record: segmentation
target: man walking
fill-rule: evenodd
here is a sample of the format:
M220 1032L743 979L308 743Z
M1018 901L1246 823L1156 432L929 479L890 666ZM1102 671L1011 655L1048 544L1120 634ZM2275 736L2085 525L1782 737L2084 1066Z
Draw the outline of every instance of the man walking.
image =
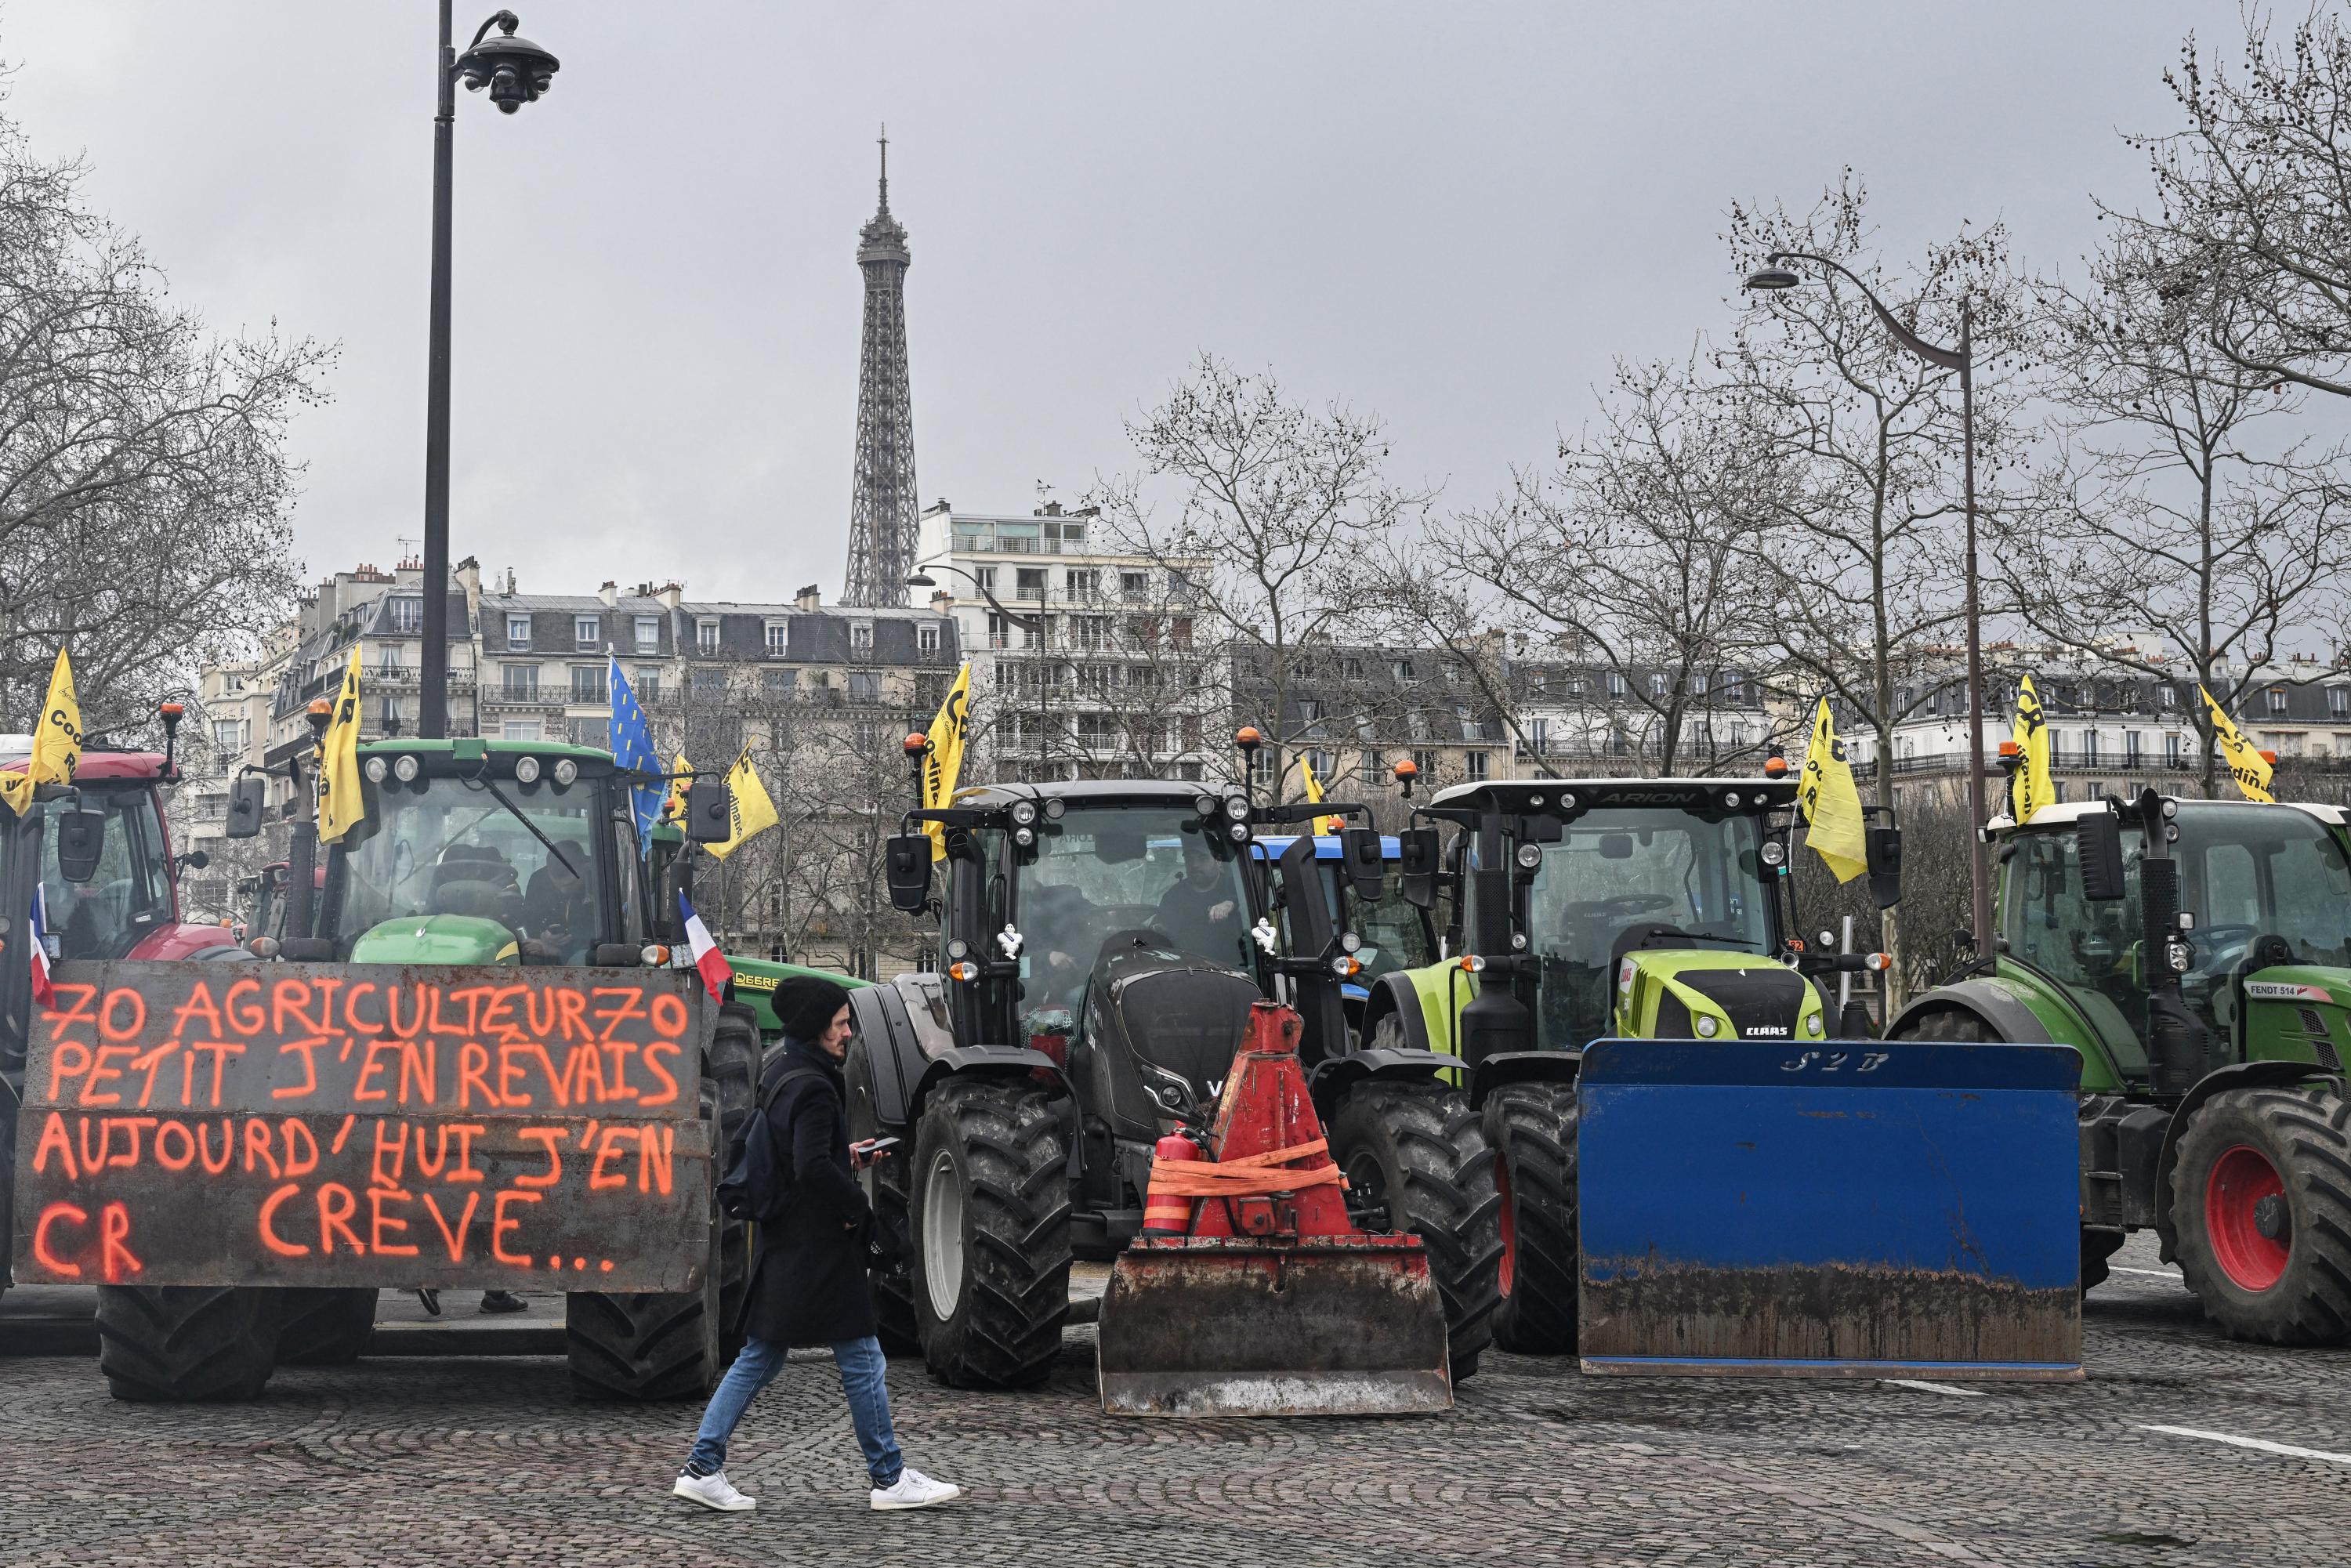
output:
M848 992L830 980L812 977L784 979L774 997L785 1040L761 1078L773 1168L789 1176L789 1197L781 1219L760 1227L757 1257L745 1306L746 1343L710 1400L687 1462L674 1484L673 1494L725 1511L748 1511L757 1504L728 1483L723 1470L728 1439L753 1397L782 1369L789 1346L826 1345L833 1354L872 1483L869 1502L874 1511L926 1508L959 1496L961 1488L934 1480L904 1464L893 1431L881 1350L865 1278L872 1220L865 1196L852 1175L874 1157L848 1145L841 1067L852 1030Z

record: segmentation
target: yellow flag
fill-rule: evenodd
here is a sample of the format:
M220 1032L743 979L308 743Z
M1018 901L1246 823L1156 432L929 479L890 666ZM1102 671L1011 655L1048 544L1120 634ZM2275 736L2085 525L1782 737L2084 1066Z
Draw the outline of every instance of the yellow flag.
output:
M947 806L956 791L967 737L971 665L967 662L946 696L926 734L931 746L924 763L922 805L927 808ZM943 823L924 823L925 831L931 840L933 862L946 860Z
M2051 770L2051 741L2042 706L2030 675L2020 679L2011 737L2019 748L2020 764L2011 778L2011 804L2012 820L2020 825L2029 822L2037 810L2056 800Z
M360 727L360 651L355 644L320 747L318 837L321 842L336 842L363 820L365 808L357 749Z
M778 814L752 761L751 752L747 745L726 776L732 832L726 841L707 846L714 856L723 860L761 831L778 825Z
M34 735L32 747L25 771L0 776L0 795L19 817L30 810L35 789L42 783L70 784L79 763L81 747L81 723L69 660L64 648L59 648L47 695Z
M1324 791L1307 757L1301 754L1300 758L1306 800L1310 803L1322 803L1325 798ZM1336 815L1315 818L1312 830L1315 834L1337 834L1343 830L1343 821Z
M1802 772L1798 800L1808 823L1807 841L1840 882L1848 882L1867 869L1864 812L1852 770L1836 738L1829 702L1824 696L1819 703L1814 727Z
M662 819L664 823L682 823L685 821L687 790L691 780L686 776L692 768L684 753L677 754Z
M2273 772L2272 764L2241 734L2208 691L2199 685L2223 756L2242 796L2249 800L2271 803L2274 800L2269 788Z

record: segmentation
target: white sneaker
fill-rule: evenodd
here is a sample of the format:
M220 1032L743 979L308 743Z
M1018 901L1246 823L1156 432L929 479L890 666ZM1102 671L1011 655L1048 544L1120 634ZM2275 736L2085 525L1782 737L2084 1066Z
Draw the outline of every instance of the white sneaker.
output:
M756 1500L741 1493L728 1481L722 1471L704 1478L683 1472L678 1476L672 1489L674 1496L695 1501L712 1510L723 1511L747 1511L756 1508Z
M876 1511L904 1510L925 1508L948 1501L961 1495L961 1487L932 1479L911 1467L906 1467L896 1482L885 1489L873 1489L870 1494L870 1507Z

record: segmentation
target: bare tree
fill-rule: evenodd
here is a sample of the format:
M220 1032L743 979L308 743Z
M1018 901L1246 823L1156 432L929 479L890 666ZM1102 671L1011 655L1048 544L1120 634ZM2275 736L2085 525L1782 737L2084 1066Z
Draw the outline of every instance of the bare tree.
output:
M1335 642L1355 608L1352 593L1359 555L1393 529L1416 521L1430 497L1393 485L1384 472L1388 448L1379 420L1334 402L1317 410L1289 401L1270 374L1247 374L1205 354L1163 403L1125 426L1143 465L1140 476L1098 478L1088 497L1120 549L1185 579L1190 597L1245 664L1232 694L1238 719L1256 725L1269 741L1265 758L1277 792L1293 789L1292 768L1307 721L1293 699L1293 690L1311 676L1312 649Z
M1512 489L1493 505L1439 529L1421 560L1395 559L1388 573L1431 636L1458 638L1455 600L1490 599L1510 628L1549 643L1626 694L1605 716L1611 726L1637 715L1640 750L1668 776L1697 756L1717 764L1750 748L1710 723L1718 684L1727 673L1752 665L1770 643L1769 581L1758 546L1790 507L1771 491L1786 458L1747 411L1751 394L1710 384L1696 357L1685 361L1619 362L1595 425L1561 444L1556 474L1518 473ZM1450 595L1411 586L1431 565L1475 592Z
M24 718L41 697L57 647L70 643L86 728L94 733L139 726L162 693L191 686L199 663L245 652L262 627L282 617L296 586L287 517L300 469L284 453L285 428L295 409L316 401L331 352L308 340L214 339L193 314L167 301L162 277L136 242L85 205L81 162L36 159L16 122L0 117L0 712Z
M2248 3L2242 8L2241 67L2232 74L2217 49L2208 55L2191 33L2165 78L2186 121L2184 129L2129 139L2147 154L2159 195L2155 213L2105 212L2143 254L2166 257L2174 287L2201 295L2201 323L2215 354L2252 379L2291 382L2332 395L2351 395L2351 38L2337 17L2315 7L2281 40L2267 14Z
M2344 505L2344 454L2294 440L2262 450L2262 435L2300 411L2298 397L2236 360L2215 333L2212 296L2179 286L2179 267L2163 235L2138 227L2121 232L2092 260L2087 286L2079 291L2044 290L2060 454L2009 522L1998 558L2010 590L2044 637L2103 664L2169 681L2190 675L2233 712L2252 685L2273 684L2283 643L2338 614L2345 558L2351 546L2351 509ZM2192 702L2205 794L2214 793L2220 776L2207 710ZM2116 633L2153 631L2152 646Z

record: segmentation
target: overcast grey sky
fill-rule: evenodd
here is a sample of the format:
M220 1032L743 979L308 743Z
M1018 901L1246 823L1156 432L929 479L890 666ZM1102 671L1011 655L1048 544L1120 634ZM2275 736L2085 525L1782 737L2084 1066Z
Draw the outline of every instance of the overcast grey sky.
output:
M2136 202L2146 182L2116 131L2172 124L2161 74L2189 26L2235 38L2229 0L1974 0L1968 4L1321 4L1043 5L521 0L522 30L563 60L551 95L509 120L473 94L458 103L453 547L542 592L679 575L697 596L774 599L811 580L837 598L845 553L861 294L853 236L873 208L876 123L890 122L893 207L912 233L907 302L921 491L973 510L1027 510L1040 479L1070 495L1129 460L1119 423L1206 350L1386 417L1399 474L1474 504L1582 420L1613 356L1677 354L1724 319L1733 279L1717 235L1734 198L1809 200L1850 163L1868 180L1886 250L1907 256L1968 220L2006 219L2032 264L2068 264L2096 239L2089 193ZM0 56L17 63L8 104L43 153L87 153L95 203L144 239L182 298L223 329L266 324L341 343L331 405L302 416L293 444L309 468L296 529L310 574L393 557L420 530L434 26L432 0L6 0ZM460 42L493 5L460 6Z

